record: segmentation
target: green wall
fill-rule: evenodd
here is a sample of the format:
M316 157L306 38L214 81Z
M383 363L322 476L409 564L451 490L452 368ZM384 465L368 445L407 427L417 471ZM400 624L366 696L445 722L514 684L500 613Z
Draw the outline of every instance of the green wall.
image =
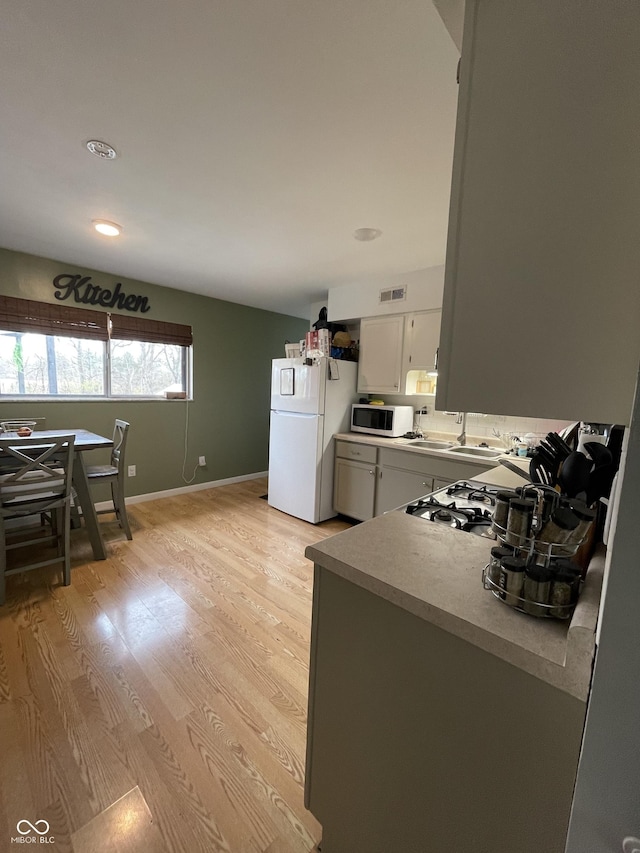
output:
M308 329L308 322L301 319L116 276L65 263L0 249L0 293L54 304L53 278L61 273L92 275L93 284L112 289L119 280L125 292L147 296L151 309L144 317L192 325L193 329L193 401L106 401L4 402L0 396L0 419L27 417L46 417L46 428L85 428L103 435L111 435L116 416L131 423L126 462L137 465L137 477L127 479L127 495L136 495L184 486L182 475L185 427L188 407L188 450L185 474L190 479L199 455L206 455L207 467L198 470L194 484L263 471L268 468L268 438L271 358L284 356L284 342L300 340ZM94 453L91 464L107 460Z

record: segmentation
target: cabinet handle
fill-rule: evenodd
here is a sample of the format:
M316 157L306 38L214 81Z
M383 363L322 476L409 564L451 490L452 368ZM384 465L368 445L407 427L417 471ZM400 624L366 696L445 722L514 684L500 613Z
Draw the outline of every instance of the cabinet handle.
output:
M375 472L373 470L369 470L369 474L375 476Z
M425 487L427 487L427 483L426 482L422 482L422 486Z
M361 456L361 452L355 451L351 451L351 455L356 456Z

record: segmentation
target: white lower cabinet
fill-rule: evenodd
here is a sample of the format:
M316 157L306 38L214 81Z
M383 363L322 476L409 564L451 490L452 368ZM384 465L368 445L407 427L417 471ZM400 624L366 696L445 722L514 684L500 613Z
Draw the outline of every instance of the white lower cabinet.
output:
M372 518L374 514L377 471L377 448L366 444L337 440L334 479L334 510L351 518L362 521Z
M429 493L434 490L433 478L421 473L409 470L405 470L389 467L382 467L377 486L375 509L375 514L379 515Z
M456 481L451 479L434 478L433 485L433 490L435 491L443 488Z
M379 448L362 443L337 440L334 479L334 508L336 512L360 521L364 521L389 511L458 480L473 477L487 467L487 463L475 464L433 455L419 454L400 449Z
M337 458L335 466L334 481L334 507L335 511L354 519L363 521L372 518L374 514L377 469L375 465L345 459Z

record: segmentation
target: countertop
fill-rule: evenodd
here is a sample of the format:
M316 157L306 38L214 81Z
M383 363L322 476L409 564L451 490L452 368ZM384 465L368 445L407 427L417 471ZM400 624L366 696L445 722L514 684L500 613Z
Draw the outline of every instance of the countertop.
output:
M479 470L486 470L499 464L499 457L494 458L478 457L471 454L459 453L452 454L443 449L430 449L416 446L411 440L400 438L389 438L362 433L347 432L334 434L334 439L369 445L387 449L402 450L408 453L430 456L476 465ZM455 445L455 436L443 434L431 434L428 439L439 440L449 440ZM504 454L504 457L512 460L516 458L511 454ZM469 439L468 444L472 446L473 441ZM492 449L500 449L493 446Z
M434 524L428 524L401 511L391 511L306 548L306 556L324 568L494 655L569 694L586 701L589 689L604 563L604 550L597 552L591 562L581 596L570 622L552 619L540 619L518 612L503 604L481 585L482 569L488 562L492 541ZM474 479L485 480L491 475L507 488L520 479L502 467L479 475Z

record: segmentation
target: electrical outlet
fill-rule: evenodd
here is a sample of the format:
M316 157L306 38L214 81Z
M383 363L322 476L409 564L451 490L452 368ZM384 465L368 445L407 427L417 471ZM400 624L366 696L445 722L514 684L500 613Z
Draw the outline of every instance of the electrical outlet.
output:
M202 467L206 466L206 460L205 456L199 456L198 460L198 464L201 468Z
M135 477L136 475L136 465L129 465L128 468L128 476L131 477Z

